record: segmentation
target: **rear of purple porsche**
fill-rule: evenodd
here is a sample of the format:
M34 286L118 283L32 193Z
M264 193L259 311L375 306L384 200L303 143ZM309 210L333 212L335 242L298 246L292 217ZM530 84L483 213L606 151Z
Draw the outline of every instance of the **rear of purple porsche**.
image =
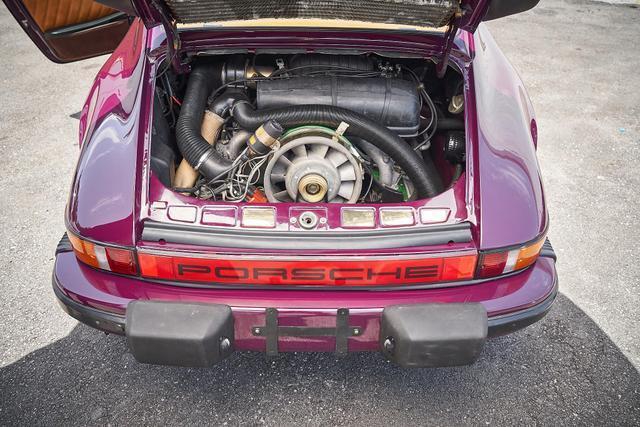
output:
M548 219L536 155L537 131L534 113L524 87L481 21L527 10L537 2L436 0L430 1L367 1L369 7L353 8L350 2L218 2L213 0L103 2L133 17L129 30L97 76L80 119L81 152L66 213L67 233L58 247L53 277L55 293L67 313L100 330L126 335L133 355L142 362L207 367L237 350L265 351L269 356L284 351L378 351L402 366L449 366L473 363L488 337L511 332L541 319L551 307L557 291L555 255L547 239ZM114 9L108 25L45 31L27 2L5 1L33 39L57 61L73 60L73 50L60 50L60 39L104 38L125 15Z

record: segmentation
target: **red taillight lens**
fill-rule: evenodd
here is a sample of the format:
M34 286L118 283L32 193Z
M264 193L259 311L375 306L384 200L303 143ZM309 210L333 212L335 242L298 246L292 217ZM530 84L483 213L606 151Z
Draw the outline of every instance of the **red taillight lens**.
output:
M137 274L137 271L134 252L130 250L99 245L82 239L68 232L68 236L78 260L93 267L122 274L133 275Z
M457 256L408 259L399 259L395 257L345 260L345 259L306 260L298 259L219 259L158 255L150 253L138 253L140 272L143 277L165 280L244 285L305 285L328 286L378 286L457 281L471 279L475 270L477 255L473 254Z
M134 275L137 273L135 259L133 251L117 248L106 247L105 249L108 262L111 271L123 274Z
M530 244L520 247L508 250L500 251L493 251L481 253L479 257L477 275L478 278L485 278L497 276L515 271L521 270L533 264L537 259L545 240L546 236L542 236L541 238Z
M480 260L478 271L478 277L490 277L497 276L503 274L504 270L507 260L508 256L508 252L499 252L495 253L487 253L481 255Z

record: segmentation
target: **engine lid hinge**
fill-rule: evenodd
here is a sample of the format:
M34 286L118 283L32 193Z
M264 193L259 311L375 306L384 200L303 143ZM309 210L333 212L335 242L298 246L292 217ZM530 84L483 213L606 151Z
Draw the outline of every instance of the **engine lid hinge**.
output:
M460 25L462 19L467 13L468 5L460 5L452 18L448 29L444 37L445 40L443 46L441 54L441 61L436 65L437 77L439 78L443 78L446 72L448 65L450 55L454 44L454 40Z
M172 67L177 74L184 74L190 72L190 67L187 63L183 63L180 55L182 46L182 42L177 28L176 21L169 18L170 15L163 4L160 3L156 0L152 0L151 4L156 10L164 28L166 36L167 53L166 56L167 60L170 61Z

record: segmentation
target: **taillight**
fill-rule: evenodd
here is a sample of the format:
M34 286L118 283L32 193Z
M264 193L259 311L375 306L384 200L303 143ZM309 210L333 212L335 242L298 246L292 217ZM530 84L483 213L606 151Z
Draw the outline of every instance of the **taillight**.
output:
M481 278L493 277L523 269L533 264L537 259L545 240L545 236L543 236L532 243L522 246L505 250L500 250L481 252L479 259L477 273L476 277Z
M473 279L477 258L476 254L405 259L394 257L386 257L326 259L284 259L204 258L139 252L138 257L141 275L148 278L177 281L242 285L293 285L338 286L377 286L459 281Z
M78 260L90 266L100 269L128 275L136 275L137 271L134 252L130 250L100 245L82 239L68 232L68 236Z
M207 257L200 254L196 256L137 252L127 249L108 246L88 241L68 233L76 258L83 263L99 269L127 275L140 275L146 278L174 281L246 285L378 286L464 281L464 280L489 278L524 269L535 263L545 240L545 235L531 243L514 248L449 255L400 258L396 256L385 257L321 258L311 259L300 257L290 259L274 257L260 258Z

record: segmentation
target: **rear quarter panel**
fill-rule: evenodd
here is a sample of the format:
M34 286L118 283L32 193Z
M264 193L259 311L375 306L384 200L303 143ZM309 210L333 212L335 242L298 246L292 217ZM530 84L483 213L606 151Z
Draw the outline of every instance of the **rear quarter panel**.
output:
M477 140L474 149L474 159L477 178L474 182L475 208L479 224L480 249L490 249L524 243L534 239L546 230L548 221L543 189L536 153L536 142L535 117L528 95L518 74L502 53L485 25L480 25L473 38L474 55L471 70L476 103L477 125Z
M143 101L147 31L140 20L135 20L126 36L98 73L81 113L79 135L81 150L67 206L66 220L69 230L80 234L86 238L123 246L132 246L135 242L135 232L137 193L140 184L137 170L142 161L144 146L141 142L142 137L140 115Z

